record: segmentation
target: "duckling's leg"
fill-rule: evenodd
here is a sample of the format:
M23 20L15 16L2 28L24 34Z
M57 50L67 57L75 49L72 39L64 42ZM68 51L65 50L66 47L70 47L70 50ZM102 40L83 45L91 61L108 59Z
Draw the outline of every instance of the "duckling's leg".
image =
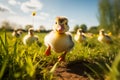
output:
M51 47L49 45L45 52L45 55L49 56L50 54L51 56Z
M65 57L67 52L65 51L62 55L58 57L58 61L65 61Z

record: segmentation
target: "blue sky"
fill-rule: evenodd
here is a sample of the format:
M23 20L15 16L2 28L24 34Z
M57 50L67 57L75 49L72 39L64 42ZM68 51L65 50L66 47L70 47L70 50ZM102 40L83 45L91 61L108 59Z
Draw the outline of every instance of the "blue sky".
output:
M54 23L54 20L56 16L66 16L68 18L69 22L69 24L71 31L76 24L82 25L80 24L85 24L89 27L91 26L95 26L99 24L97 17L98 13L98 4L99 0L0 0L0 22L5 20L9 21L13 23L19 24L23 26L27 24L33 24L33 18L34 20L34 28L36 28L41 25L43 25L47 28L45 29L51 29ZM38 13L34 17L31 15L32 11L36 11Z

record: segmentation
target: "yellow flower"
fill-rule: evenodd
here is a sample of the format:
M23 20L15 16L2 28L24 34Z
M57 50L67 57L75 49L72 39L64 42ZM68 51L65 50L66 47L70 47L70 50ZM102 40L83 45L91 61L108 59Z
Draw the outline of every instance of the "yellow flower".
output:
M36 11L33 11L32 14L32 16L35 16L36 15Z

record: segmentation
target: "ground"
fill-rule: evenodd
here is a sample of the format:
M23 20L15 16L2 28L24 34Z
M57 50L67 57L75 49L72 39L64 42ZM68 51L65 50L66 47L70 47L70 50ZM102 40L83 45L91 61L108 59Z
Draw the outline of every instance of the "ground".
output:
M77 61L79 62L73 62L69 64L65 64L61 66L58 66L56 69L55 74L54 75L58 78L55 80L91 80L87 77L86 73L89 73L91 71L87 68L86 68L84 64L86 63L87 65L87 62L81 62ZM96 80L98 80L97 78Z

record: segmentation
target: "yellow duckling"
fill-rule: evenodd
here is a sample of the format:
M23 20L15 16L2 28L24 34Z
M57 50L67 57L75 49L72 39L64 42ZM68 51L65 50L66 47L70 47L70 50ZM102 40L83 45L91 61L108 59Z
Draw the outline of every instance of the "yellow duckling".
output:
M18 33L17 30L14 30L12 34L13 37L20 37L21 34Z
M34 31L33 28L31 28L28 30L28 34L23 38L23 43L26 45L30 45L35 42L39 43L38 38L38 36L36 35L34 35Z
M80 43L82 43L86 41L86 37L83 32L82 29L78 29L76 35L74 37L75 41L76 41Z
M53 50L58 53L65 52L59 57L58 61L64 61L65 60L65 56L67 52L71 50L73 48L74 44L72 40L72 36L67 32L69 29L68 23L68 19L64 17L60 16L62 17L56 17L55 21L55 25L53 27L53 31L52 31L47 35L46 35L44 39L45 45L49 48L46 49L45 53L47 56L51 54L50 50L52 49Z
M112 43L112 41L111 37L106 34L105 33L104 29L101 29L99 32L98 41L104 43L109 43L107 44Z

